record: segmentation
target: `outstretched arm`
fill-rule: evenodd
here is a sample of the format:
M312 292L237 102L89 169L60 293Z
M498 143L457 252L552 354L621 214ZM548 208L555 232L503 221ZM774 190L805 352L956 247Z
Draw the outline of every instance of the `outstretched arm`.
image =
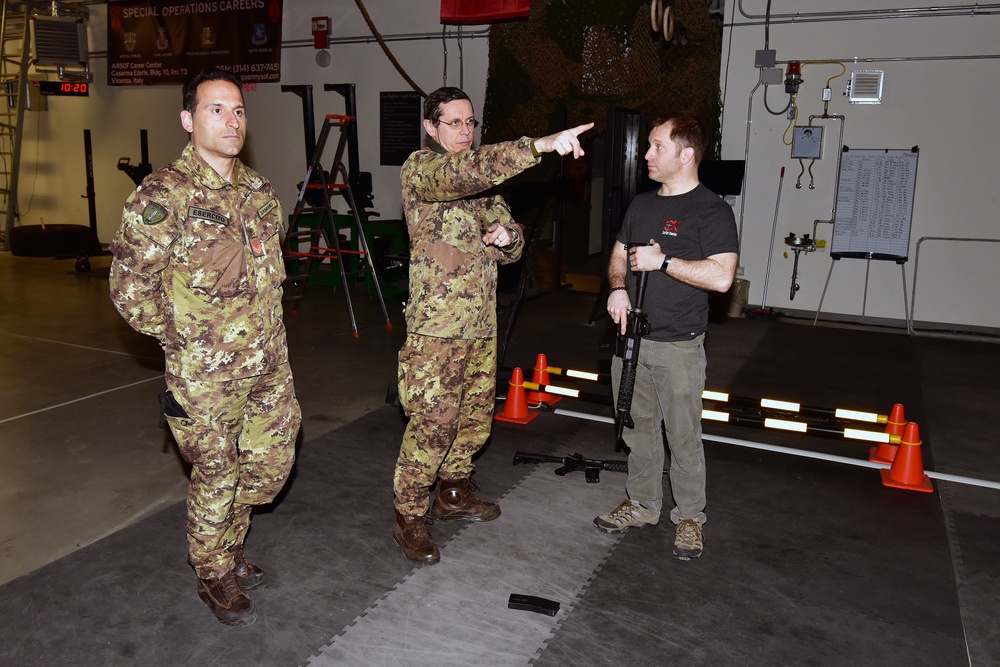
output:
M591 122L544 137L535 139L533 143L535 150L539 153L555 152L564 156L571 153L575 159L585 155L579 140L579 135L593 127L595 123Z

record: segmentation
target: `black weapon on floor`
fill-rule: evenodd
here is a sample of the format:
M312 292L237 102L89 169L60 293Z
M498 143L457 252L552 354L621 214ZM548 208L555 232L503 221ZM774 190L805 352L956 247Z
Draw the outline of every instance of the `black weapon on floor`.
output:
M588 459L577 453L563 457L523 452L516 452L514 458L513 465L536 463L556 463L562 466L555 470L555 474L562 476L575 471L584 471L587 483L600 483L600 471L605 470L627 473L628 469L627 461L615 460L598 460Z

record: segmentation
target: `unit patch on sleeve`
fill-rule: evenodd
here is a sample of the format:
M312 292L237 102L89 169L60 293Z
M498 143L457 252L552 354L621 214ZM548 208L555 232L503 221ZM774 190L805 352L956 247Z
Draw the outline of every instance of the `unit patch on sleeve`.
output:
M143 223L147 225L155 225L164 221L168 215L167 210L161 205L155 202L150 202L143 211L142 215Z

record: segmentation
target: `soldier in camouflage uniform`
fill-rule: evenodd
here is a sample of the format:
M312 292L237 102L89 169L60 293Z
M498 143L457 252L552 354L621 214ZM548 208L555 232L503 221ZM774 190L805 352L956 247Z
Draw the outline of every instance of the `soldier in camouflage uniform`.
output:
M237 159L245 141L246 119L240 79L220 70L199 71L184 87L181 123L191 139L178 161L149 175L126 201L122 224L112 243L111 298L131 327L156 338L165 351L167 389L160 401L182 457L192 466L187 505L188 559L199 579L198 594L223 624L250 625L256 618L256 609L246 591L265 586L265 572L247 561L242 548L253 506L271 502L283 487L294 461L294 445L301 419L288 360L281 301L284 272L279 236L283 218L281 206L269 182Z
M407 559L422 565L438 562L440 554L427 528L426 513L439 520L489 521L501 515L499 506L474 496L472 457L489 438L495 401L497 265L518 261L524 245L522 228L512 219L504 199L484 192L539 162L541 152L583 155L577 135L593 126L588 124L539 139L523 139L473 149L473 131L477 124L469 98L458 88L444 87L426 97L424 127L430 138L429 147L411 154L401 170L402 198L410 239L410 297L406 307L407 338L399 354L399 396L409 420L394 474L396 520L393 535ZM436 479L439 487L432 507L429 492Z

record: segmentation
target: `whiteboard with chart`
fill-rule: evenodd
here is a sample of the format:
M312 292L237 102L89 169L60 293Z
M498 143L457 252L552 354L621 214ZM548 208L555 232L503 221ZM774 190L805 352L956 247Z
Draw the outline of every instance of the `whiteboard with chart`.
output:
M841 158L831 252L833 260L843 257L886 260L893 260L901 264L907 261L919 149L851 149L845 146Z

